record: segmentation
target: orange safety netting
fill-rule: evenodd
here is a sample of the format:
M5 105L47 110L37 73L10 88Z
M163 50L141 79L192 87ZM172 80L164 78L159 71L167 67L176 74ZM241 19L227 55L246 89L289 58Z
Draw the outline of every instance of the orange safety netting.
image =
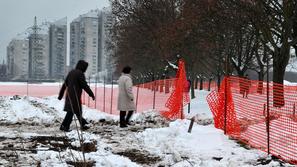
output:
M140 112L147 111L153 109L160 111L166 110L167 109L165 105L168 99L173 91L173 87L176 79L175 78L171 79L158 80L133 86L133 91L135 99L136 107L136 112ZM89 83L90 87L94 93L96 97L96 101L94 101L84 92L82 96L82 102L85 106L105 112L111 114L119 114L117 107L118 89L117 85L106 84L100 83ZM0 86L0 96L11 96L18 95L25 96L40 97L57 96L61 87L62 83L30 84L32 83L2 83Z
M234 105L232 97L231 90L230 86L229 85L228 78L225 78L223 81L219 91L214 91L208 96L207 97L207 101L209 105L214 116L214 121L215 127L226 131L227 134L236 134L239 132L239 128L240 128L237 122L235 121L237 120L235 111L234 110ZM227 105L224 104L227 103Z
M297 164L297 118L296 114L297 92L297 86L288 86L270 82L256 81L232 76L224 79L220 88L219 91L213 91L208 95L207 100L214 117L215 127L222 129L226 129L226 133L231 136L251 146L270 153L282 159L292 163ZM221 96L225 96L225 91L228 96L227 101ZM226 118L225 115L224 108L227 104ZM227 83L227 90L226 92L224 83ZM267 87L269 88L267 92Z
M166 109L165 104L173 90L173 84L176 79L167 79L163 80L158 80L146 83L133 86L133 90L136 106L136 112L140 112L147 111L153 109L160 111ZM91 86L92 90L96 95L96 102L91 100L85 92L82 98L82 102L86 105L91 108L98 109L103 112L119 115L119 111L117 109L118 89L117 85L104 85L106 86L95 87Z
M166 111L169 107L170 111L161 113L167 118L173 119L176 118L183 118L183 114L182 109L185 104L189 103L189 83L186 78L186 75L184 61L180 60L179 63L179 67L177 73L177 78L171 79L157 80L150 82L142 84L137 85L133 87L133 92L136 100L135 100L137 112L141 112L146 111L153 109L160 111ZM89 83L90 87L95 94L96 100L94 101L84 92L81 99L83 104L91 108L98 109L101 111L112 114L119 114L117 107L118 89L117 85L100 83ZM63 83L55 84L37 84L21 83L17 85L13 85L11 82L6 85L1 85L0 96L24 95L36 97L44 97L48 96L57 95L62 84Z
M188 88L189 84L186 78L185 65L184 61L183 60L179 60L178 69L176 76L176 80L174 84L174 89L167 102L166 103L166 107L170 108L169 109L169 111L165 111L161 113L163 116L169 119L175 119L179 118L183 119L184 118L183 111L183 106L189 103L190 99L189 96Z

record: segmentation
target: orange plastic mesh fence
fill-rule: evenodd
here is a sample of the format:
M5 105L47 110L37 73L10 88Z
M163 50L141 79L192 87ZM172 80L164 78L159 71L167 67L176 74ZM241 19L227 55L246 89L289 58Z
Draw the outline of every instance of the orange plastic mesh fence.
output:
M189 103L189 84L186 78L186 74L185 70L184 61L180 60L179 63L179 68L177 72L177 78L172 79L158 80L150 82L144 84L140 84L133 87L133 92L135 97L136 109L137 112L147 111L151 109L154 109L158 111L162 111L162 115L169 119L183 118L183 113L182 109L185 104ZM98 109L101 111L112 114L119 114L117 107L118 89L117 85L108 85L100 83L101 85L93 84L92 83L90 87L96 96L96 101L93 101L84 91L81 99L83 104L91 108ZM62 84L56 85L54 86L38 84L31 84L9 85L9 83L6 85L1 85L0 95L3 96L21 95L25 95L37 97L43 97L48 96L57 95Z
M269 98L267 107L267 82L250 80L244 78L234 77L229 77L224 79L220 88L219 91L213 91L207 96L207 100L214 117L215 126L216 128L225 129L227 134L237 139L242 141L251 146L270 153L280 158L292 163L297 164L297 120L296 113L297 91L297 86L290 86L269 82L268 89ZM227 109L225 112L225 104L227 104ZM270 110L266 110L268 106Z
M176 79L171 79L159 80L137 85L133 87L135 102L137 105L137 112L141 112L146 111L151 109L155 109L158 111L162 111L167 110L165 105L168 99L173 91L173 87ZM83 104L91 108L100 110L101 111L112 114L119 114L119 111L117 109L117 102L118 90L117 85L114 85L98 83L97 88L93 82L90 86L92 90L96 96L96 101L94 101L84 92L81 99ZM3 83L0 86L0 96L10 96L19 95L24 96L26 95L34 97L38 97L57 96L62 84L50 84L52 85L44 84L37 84L17 83L19 84L11 83Z
M136 112L141 112L153 109L160 111L166 109L165 104L167 100L172 92L173 88L172 86L175 79L167 79L165 80L158 80L150 82L144 84L140 84L133 87L133 91L135 99L136 107L137 108ZM110 85L105 86L96 88L91 86L92 90L97 93L96 102L91 100L86 94L84 99L82 97L83 104L93 108L99 109L101 111L112 114L119 114L117 107L118 89L117 85Z
M185 65L184 61L180 59L178 69L176 76L176 80L174 84L174 89L167 102L166 103L166 107L170 108L169 109L169 111L166 111L162 112L162 115L167 118L170 119L175 119L179 118L183 119L184 118L183 111L183 106L189 103L190 99L189 98L189 93L187 89L189 88L188 85L189 84L186 78Z
M57 95L61 87L61 84L52 85L40 84L31 84L21 83L15 84L9 83L5 83L1 85L0 86L0 96L8 96L19 95L24 96L26 95L34 97L43 97L48 96Z

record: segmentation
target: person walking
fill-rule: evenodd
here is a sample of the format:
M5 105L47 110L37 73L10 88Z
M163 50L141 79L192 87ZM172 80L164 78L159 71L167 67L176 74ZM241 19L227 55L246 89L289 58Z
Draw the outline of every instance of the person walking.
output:
M130 119L133 114L133 111L137 110L134 102L134 97L132 89L133 85L132 78L130 74L131 70L131 67L127 66L123 68L122 73L118 81L118 86L119 90L118 95L118 109L120 112L120 127L122 128L127 127L127 124L130 125Z
M85 73L88 67L88 63L83 60L79 60L76 66L76 68L69 72L60 90L58 98L60 100L63 98L65 90L66 92L64 110L65 111L67 112L63 121L60 127L60 130L68 132L70 131L70 125L72 121L73 117L74 113L75 114L80 124L81 130L86 130L90 128L85 124L88 124L86 120L83 118L82 113L82 104L81 100L82 90L85 90L92 99L95 100L95 98L94 94L88 85L86 81L84 73Z

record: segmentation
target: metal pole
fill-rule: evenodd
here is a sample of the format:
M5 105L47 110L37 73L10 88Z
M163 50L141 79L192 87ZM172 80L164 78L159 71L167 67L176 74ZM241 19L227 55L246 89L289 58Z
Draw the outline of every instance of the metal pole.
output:
M106 92L105 87L105 75L103 78L104 91L103 92L103 112L105 112L105 92L106 94L105 90Z
M191 102L190 104L191 99L188 104L188 113L190 113L190 106Z
M268 55L266 56L267 70L267 115L266 120L267 136L267 146L268 154L270 154L270 120L269 101L270 101L269 98L269 62Z
M137 89L136 100L136 111L134 112L137 112L138 101L139 93L139 85L137 85Z
M90 96L88 96L88 107L90 107ZM89 75L89 83L91 89L91 84L90 77Z
M156 88L155 90L156 85L156 81L152 81L154 82L153 87L154 92L153 97L153 109L155 109L155 105L156 95Z
M95 110L97 106L97 77L96 75L95 82Z
M225 60L226 60L225 69L225 85L224 89L226 90L224 90L225 98L224 113L224 134L227 134L227 113L228 99L227 101L228 95L227 96L228 90L227 92L228 77L229 73L228 68L228 58L229 58L227 54Z
M29 93L29 82L28 84L29 81L27 79L27 91L26 89L27 93L27 96L30 96L28 95Z
M112 85L111 90L111 103L110 110L110 114L112 114L113 98L113 74L111 74L111 87Z

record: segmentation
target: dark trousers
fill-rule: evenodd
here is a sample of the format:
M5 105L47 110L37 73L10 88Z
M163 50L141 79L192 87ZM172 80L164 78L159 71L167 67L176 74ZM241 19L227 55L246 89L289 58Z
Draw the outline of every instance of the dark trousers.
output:
M74 115L72 111L67 111L67 112L63 121L62 124L65 128L69 129L70 127L71 121L72 123L73 117ZM85 124L87 124L87 121L83 118L79 112L75 112L75 114L77 117L82 128Z
M120 111L120 124L123 125L127 124L129 121L132 115L133 115L133 111L128 111L127 117L126 115L126 111Z

